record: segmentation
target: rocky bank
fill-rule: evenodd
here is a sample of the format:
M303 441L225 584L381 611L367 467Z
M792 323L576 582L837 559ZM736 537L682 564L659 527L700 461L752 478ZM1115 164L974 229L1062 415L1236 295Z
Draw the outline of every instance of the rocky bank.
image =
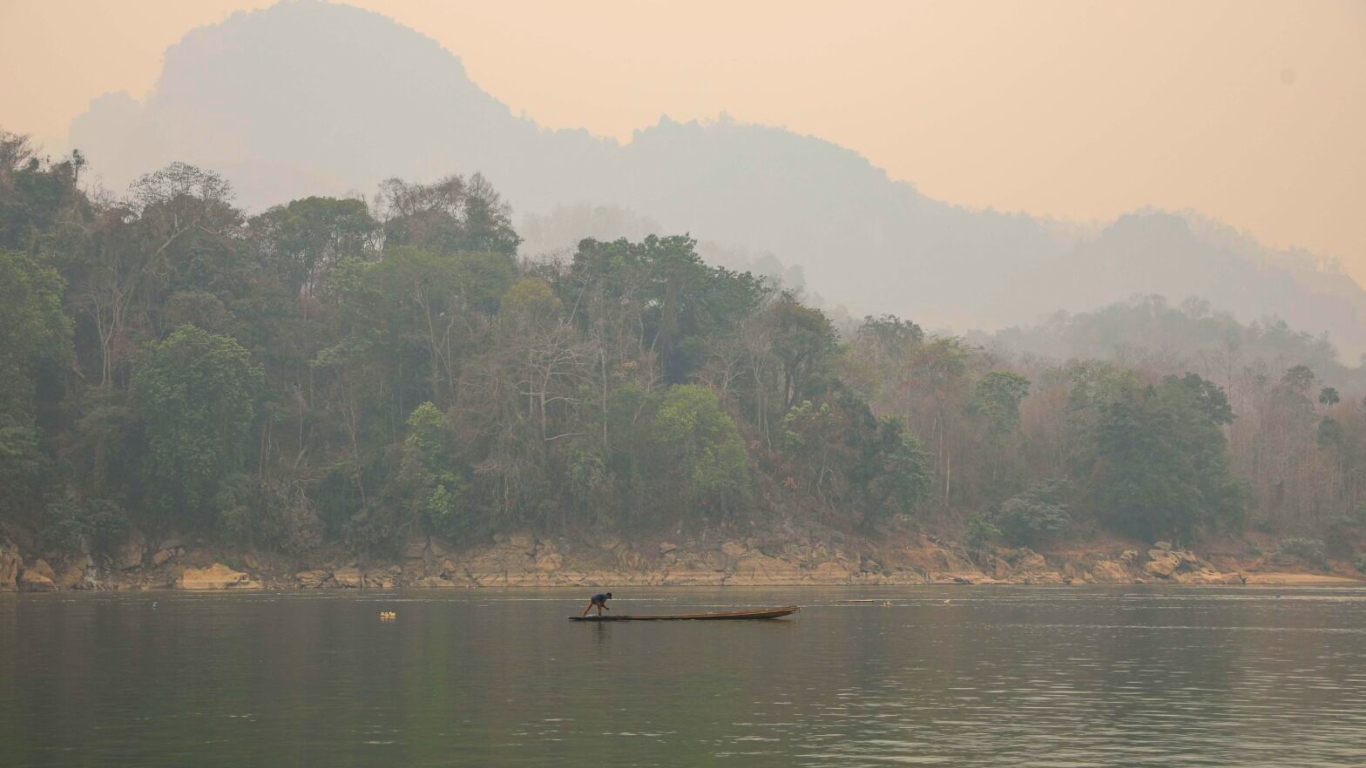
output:
M1350 564L1334 562L1326 569L1285 557L1221 554L1205 557L1162 541L1144 547L1133 542L1103 541L1046 552L1002 547L971 554L960 544L930 536L904 535L876 542L856 538L780 535L705 535L685 540L657 539L629 541L610 537L598 541L546 538L527 533L496 536L482 546L458 548L434 538L412 539L398 558L354 558L332 553L303 559L220 547L192 538L166 537L154 542L135 531L108 554L35 553L12 541L0 541L0 591L47 591L63 589L184 589L188 590L347 589L598 586L722 586L994 584L1059 585L1116 584L1241 585L1277 584L1318 585L1362 583Z

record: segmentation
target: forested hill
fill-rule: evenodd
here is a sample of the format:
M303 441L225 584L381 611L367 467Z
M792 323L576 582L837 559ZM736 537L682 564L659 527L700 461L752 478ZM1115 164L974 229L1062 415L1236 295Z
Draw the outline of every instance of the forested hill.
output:
M1171 371L1196 371L1230 389L1240 376L1267 375L1299 364L1314 369L1325 384L1353 391L1366 389L1366 369L1344 365L1329 339L1300 331L1281 318L1266 318L1245 325L1207 300L1192 297L1175 306L1161 295L1149 295L1115 303L1092 312L1071 314L1061 311L1034 325L1007 328L993 334L971 332L967 337L973 342L1008 355L1026 355L1055 360L1090 359L1113 361Z
M1033 322L1046 313L1087 311L1137 295L1204 296L1245 322L1273 314L1314 335L1326 332L1352 359L1366 348L1366 293L1330 262L1308 254L1269 249L1191 213L1139 212L1091 230L1000 212L967 209L927 197L850 150L813 137L724 118L708 123L661 121L640 131L625 145L578 130L550 130L517 115L470 80L460 60L434 41L377 14L343 5L301 0L230 18L192 32L167 51L160 81L143 103L121 93L100 98L71 126L70 145L83 151L113 190L120 190L146 170L183 160L224 173L252 212L307 195L367 192L390 175L428 183L447 173L482 171L522 214L547 214L560 205L616 206L720 246L776 254L786 265L800 267L829 305L845 304L855 313L913 314L931 326L992 329ZM560 239L571 248L584 231Z
M0 531L46 552L109 548L129 531L185 533L301 557L323 548L393 554L414 538L433 534L461 546L507 530L632 535L754 526L877 538L889 523L959 536L973 544L1039 544L1102 531L1177 542L1239 531L1249 523L1270 531L1318 533L1361 524L1366 438L1362 393L1327 386L1289 344L1275 360L1247 354L1216 373L1191 372L1168 359L1043 361L928 333L911 320L877 315L841 336L825 313L751 275L706 265L687 236L581 242L566 260L521 260L509 209L485 178L451 176L431 185L389 180L372 201L307 196L250 216L234 206L231 186L212 171L177 163L138 178L125 197L93 199L81 190L82 158L43 161L22 137L0 133Z

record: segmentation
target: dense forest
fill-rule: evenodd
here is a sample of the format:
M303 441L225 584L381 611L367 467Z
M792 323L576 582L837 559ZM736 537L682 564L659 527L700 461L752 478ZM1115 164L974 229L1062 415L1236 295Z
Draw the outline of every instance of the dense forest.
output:
M231 187L215 172L178 163L146 174L121 195L83 188L84 158L44 159L23 135L0 133L0 524L33 531L49 549L110 546L126 530L189 531L295 555L327 546L390 552L421 533L470 543L499 530L643 532L741 524L814 525L870 537L901 524L983 545L1111 534L1184 541L1257 529L1327 538L1333 526L1360 525L1366 478L1366 405L1329 345L1272 321L1244 326L1195 300L1174 308L1155 298L977 339L927 333L914 321L885 315L841 325L776 280L707 264L686 234L604 242L586 238L564 258L524 259L507 205L480 174L422 184L390 179L371 200L310 197L250 215L234 206ZM1172 342L1138 347L1157 328ZM1107 355L1105 339L1128 340Z

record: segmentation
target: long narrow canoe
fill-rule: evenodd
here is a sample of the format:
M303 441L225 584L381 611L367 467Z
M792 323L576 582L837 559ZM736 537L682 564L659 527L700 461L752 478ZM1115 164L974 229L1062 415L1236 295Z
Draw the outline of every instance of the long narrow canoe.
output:
M690 614L631 615L627 614L615 615L610 614L586 616L572 616L568 618L572 621L606 622L611 621L661 621L684 620L739 620L772 619L790 615L800 610L799 606L786 606L782 607L752 610Z

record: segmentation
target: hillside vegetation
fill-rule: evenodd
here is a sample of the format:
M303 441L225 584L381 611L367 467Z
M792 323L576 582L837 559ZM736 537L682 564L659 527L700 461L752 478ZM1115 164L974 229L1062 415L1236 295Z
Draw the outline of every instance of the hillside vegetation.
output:
M82 157L42 161L22 136L0 137L0 443L0 524L34 533L47 550L111 547L127 529L186 532L296 555L326 546L358 552L395 552L417 535L471 543L508 530L631 535L761 523L772 529L799 525L875 538L893 522L986 544L1022 545L1110 531L1147 540L1192 541L1252 524L1269 531L1315 533L1358 524L1366 457L1366 417L1360 393L1325 385L1311 366L1332 360L1331 350L1285 329L1245 328L1195 303L1176 311L1158 302L1118 308L977 344L891 316L869 317L841 332L823 312L768 279L705 264L686 235L582 242L563 260L520 260L510 210L484 178L451 176L433 184L386 181L373 201L309 196L249 217L233 205L231 187L214 172L178 163L142 176L123 197L93 197L81 190ZM1002 348L1013 340L1090 338L1109 325L1132 326L1136 315L1164 325L1213 329L1182 356L1142 354L1061 360Z

